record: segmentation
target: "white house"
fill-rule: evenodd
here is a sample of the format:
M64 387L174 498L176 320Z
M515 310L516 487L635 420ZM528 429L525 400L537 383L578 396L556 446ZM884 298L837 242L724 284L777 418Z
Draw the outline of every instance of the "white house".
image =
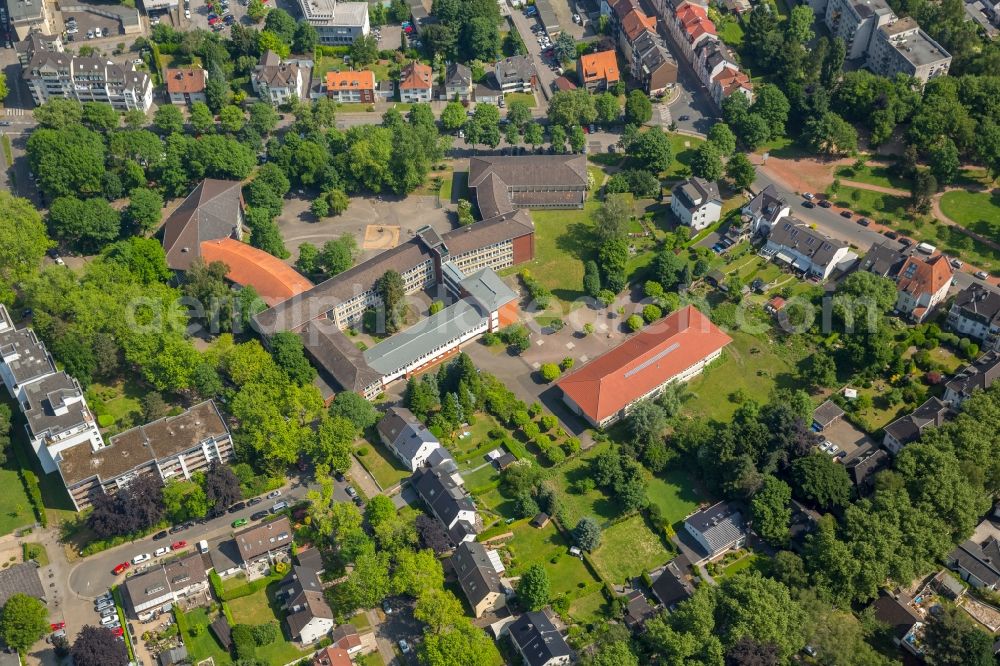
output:
M432 98L433 86L433 71L431 67L417 61L413 61L404 67L401 71L398 85L400 101L404 103L411 103L430 102Z
M295 565L283 581L279 596L284 598L283 607L289 612L286 618L292 637L303 644L312 644L324 638L334 627L333 612L325 600L319 574L315 569L301 565Z
M706 559L712 559L732 549L741 548L745 544L748 532L741 513L737 508L725 502L720 502L707 508L698 511L686 518L684 524L685 529L697 542L707 556Z
M572 653L566 641L545 612L537 611L525 613L505 627L514 646L518 651L528 666L561 666L571 663Z
M767 237L765 251L774 256L778 260L805 274L826 280L838 266L846 268L856 259L856 255L851 252L848 244L824 235L794 217L790 216L771 227Z
M701 230L719 220L721 216L722 204L717 183L708 181L697 177L693 177L676 185L672 191L671 210L685 226L689 226L696 230Z
M944 300L952 283L953 275L947 259L944 255L939 254L927 259L912 253L906 260L900 269L897 278L897 297L896 310L909 317L916 323L921 323L934 308Z
M769 185L744 205L741 211L744 221L750 223L750 233L754 235L758 234L767 235L776 223L790 214L790 208L787 201L781 196L773 185Z
M253 90L262 100L267 101L276 106L287 103L294 99L303 100L307 98L307 89L309 81L312 61L304 61L292 60L283 61L275 52L267 50L261 58L251 77L251 82Z
M960 336L973 338L979 342L982 348L1000 351L1000 292L978 284L974 284L959 293L952 304L947 317L948 328Z
M407 408L393 407L388 410L377 426L381 440L410 471L415 471L424 465L431 453L440 448L440 444L434 435Z

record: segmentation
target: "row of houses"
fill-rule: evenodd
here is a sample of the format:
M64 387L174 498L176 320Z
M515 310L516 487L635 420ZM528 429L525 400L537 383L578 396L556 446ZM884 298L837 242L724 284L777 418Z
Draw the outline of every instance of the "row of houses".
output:
M30 328L17 328L5 307L0 304L0 376L11 397L15 399L24 418L27 437L44 473L58 472L77 510L88 508L96 493L113 494L140 474L155 474L164 481L174 478L190 479L194 473L229 461L233 454L233 443L227 427L213 400L205 401L177 415L168 417L125 431L105 441L78 382L66 372L57 370L51 354Z
M662 94L677 83L677 64L657 30L657 18L646 15L636 0L604 0L601 7L602 13L608 20L608 30L627 65L630 76L649 94L653 96ZM598 53L581 56L577 70L581 85L592 91L603 89L619 80L615 51L603 51Z

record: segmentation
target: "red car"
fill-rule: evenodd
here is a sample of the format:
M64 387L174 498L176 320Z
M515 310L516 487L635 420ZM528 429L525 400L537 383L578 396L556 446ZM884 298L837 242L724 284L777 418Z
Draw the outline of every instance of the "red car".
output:
M124 572L132 565L128 562L122 562L113 569L113 574L118 575Z
M124 632L124 628L122 627L116 627L116 628L112 630L114 635L117 637L123 636Z
M208 23L210 26L214 26L219 20L219 18L215 17L208 19Z
M182 549L187 546L186 541L182 540L177 542L176 542L171 546L171 550L175 550L174 551Z
M52 623L51 622L50 627L52 631L57 631L65 628L65 622L59 622L57 623Z

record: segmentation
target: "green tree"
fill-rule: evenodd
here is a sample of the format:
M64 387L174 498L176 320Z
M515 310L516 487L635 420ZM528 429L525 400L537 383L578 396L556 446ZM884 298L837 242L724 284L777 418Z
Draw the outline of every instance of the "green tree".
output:
M396 332L401 324L401 309L405 292L404 284L400 274L390 269L376 282L376 291L381 299L385 310L385 320L386 333L391 334Z
M533 147L538 146L544 143L544 135L542 126L536 122L530 122L525 126L524 135L524 142Z
M565 63L572 61L576 58L576 42L568 32L564 31L559 34L553 45L553 52L555 56L560 62Z
M318 33L315 27L311 25L308 21L300 20L296 25L292 45L292 49L294 53L303 54L309 54L313 53L318 43L319 39Z
M708 135L709 141L715 144L721 154L725 156L731 156L735 152L736 146L736 138L729 126L721 121L713 125L709 131Z
M835 463L823 453L814 453L794 460L791 470L796 494L826 510L846 507L850 500L851 482L843 465Z
M357 37L350 48L350 54L353 63L363 67L372 64L378 60L378 42L372 34Z
M650 121L652 117L652 104L648 96L640 89L635 89L629 93L625 105L625 114L627 122L637 125L642 125Z
M260 136L266 136L275 128L279 120L279 116L272 106L265 102L257 102L250 107L249 114L249 121L248 126L257 132Z
M35 108L32 115L41 127L59 129L66 128L82 123L83 108L81 103L73 99L56 97Z
M656 174L667 170L671 164L673 153L669 138L660 128L654 127L648 131L641 133L629 142L627 151L630 156L635 158L642 167Z
M328 276L334 276L347 270L353 266L356 249L356 242L353 237L348 234L344 234L340 238L326 242L319 254L319 265L323 267Z
M140 187L132 190L129 194L129 203L124 212L124 219L132 228L137 230L141 233L147 233L159 225L161 219L163 204L162 196L155 190Z
M6 644L23 654L49 631L48 620L48 608L39 600L26 594L16 593L8 599L0 614L0 634Z
M751 506L755 531L764 539L774 545L782 545L788 540L791 512L789 506L791 498L791 489L786 483L769 474L765 479L762 487L752 499Z
M50 197L71 196L87 196L101 193L103 179L106 172L105 164L106 156L105 145L100 135L79 125L71 125L61 129L38 129L32 132L27 142L29 162L36 177L39 188Z
M540 373L545 382L550 383L558 379L561 374L561 371L558 365L554 363L546 363L541 365L540 369Z
M784 135L790 109L790 104L784 94L778 86L771 84L765 84L757 87L755 91L755 99L750 108L751 113L758 114L763 118L767 125L770 138L776 138Z
M716 144L710 141L706 141L697 148L696 152L691 164L691 171L693 175L710 181L717 181L723 176L723 167L721 159L721 154Z
M291 380L302 386L311 383L316 375L316 371L305 356L304 346L300 337L295 333L284 331L275 334L271 337L270 344L271 352L277 366L283 370Z
M163 487L163 505L167 515L173 523L178 523L205 516L209 509L208 499L203 489L197 484L191 481L183 480L171 480Z
M263 208L248 208L245 217L247 224L251 231L250 244L255 247L281 259L287 258L290 254L284 246L284 242L276 224L272 220L268 211Z
M631 197L615 194L607 196L605 202L591 214L595 224L595 232L602 243L612 240L623 240L626 236L629 219L632 213Z
M992 636L981 630L959 609L955 607L943 608L941 613L930 618L924 634L925 656L926 662L931 666L991 666L994 662L992 646L993 640Z
M590 552L594 551L599 546L602 534L601 528L598 522L592 516L585 516L579 520L573 531L574 538L581 549Z
M516 589L517 596L523 606L530 610L539 610L549 603L550 591L550 584L547 572L540 564L533 564L524 570L518 583Z
M26 199L15 197L6 191L0 191L0 301L10 302L13 296L13 286L31 278L37 274L39 264L45 253L53 244L46 234L45 227L39 214L32 204Z
M527 103L519 100L515 100L508 105L507 110L507 117L508 122L522 132L524 128L531 121L532 117L530 108Z
M550 123L560 126L565 129L575 125L590 124L596 120L597 114L595 99L586 89L579 88L568 91L558 91L551 97L547 113Z
M245 114L241 108L231 105L227 105L222 108L219 115L221 128L226 132L233 134L237 133L244 127L246 120Z
M960 167L959 152L954 142L949 137L944 137L931 148L928 156L932 172L937 182L940 186L951 184L958 175Z
M191 106L189 118L192 126L196 133L203 134L211 132L214 128L214 116L206 103L198 101L194 101Z
M425 636L420 646L420 661L429 666L445 666L451 664L461 664L471 666L487 666L503 661L495 645L486 634L467 619L463 619L450 630L440 634L430 634Z
M258 23L263 20L267 13L267 7L264 5L263 0L250 0L247 11L247 15L254 23Z
M726 175L732 182L735 189L745 189L750 187L753 183L756 177L756 170L746 155L741 152L732 156L726 164Z
M465 108L460 102L452 101L447 104L443 110L440 117L443 128L447 131L454 132L462 128L466 122L467 117Z
M296 25L294 18L286 11L282 9L273 9L268 12L263 29L273 33L278 37L286 44L290 45L294 37Z
M172 104L165 104L158 107L154 115L154 119L153 123L156 128L165 135L175 133L183 132L184 120L183 115L180 109L176 106Z
M372 403L355 393L348 391L339 393L331 404L328 411L330 416L344 418L353 423L359 432L363 431L376 424L379 419L379 414L375 409Z
M607 127L618 121L621 113L621 106L617 97L609 92L605 91L596 97L595 102L595 106L597 114L596 121Z
M357 436L357 430L353 423L347 419L339 416L334 416L322 420L317 430L313 445L310 450L310 454L316 464L325 465L337 470L345 472L350 468L352 459L351 453L354 441Z
M54 236L85 252L94 252L119 236L121 225L120 214L103 199L91 199L81 200L71 196L64 196L53 201L49 213L49 224Z
M94 102L85 102L82 106L82 120L83 124L91 129L106 134L119 126L120 121L120 117L117 111L109 104Z
M857 132L852 126L835 113L828 111L817 119L811 119L806 122L804 136L810 147L817 152L828 155L838 155L853 152L857 147Z
M808 360L804 376L814 388L819 389L835 385L837 381L836 368L836 364L833 358L828 354L816 352Z

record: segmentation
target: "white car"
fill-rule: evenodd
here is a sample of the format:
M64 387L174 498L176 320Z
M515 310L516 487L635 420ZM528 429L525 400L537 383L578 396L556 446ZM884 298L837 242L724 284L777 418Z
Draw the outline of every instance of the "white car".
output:
M117 622L118 618L117 619L117 612L116 614L101 618L101 624L106 626L111 624Z
M275 490L267 494L267 499L273 499L278 497L282 495L281 494L280 488L279 490Z
M190 9L185 9L184 14L186 19L190 19L191 17L191 13Z
M94 37L94 32L93 30L89 30L86 35L87 39L93 39Z
M832 445L828 448L827 453L831 455L835 455L839 450L839 446L834 444L830 444Z
M135 565L145 562L151 559L151 555L148 553L140 554L135 556L132 560L132 564Z
M802 194L803 198L807 200L812 201L815 197L812 193L808 192L803 192Z
M162 547L154 550L154 557L160 557L170 552L170 547Z
M146 62L141 58L137 58L132 61L134 65L138 66L142 65Z
M77 27L75 26L67 26L66 33L70 35L77 34L79 31Z

